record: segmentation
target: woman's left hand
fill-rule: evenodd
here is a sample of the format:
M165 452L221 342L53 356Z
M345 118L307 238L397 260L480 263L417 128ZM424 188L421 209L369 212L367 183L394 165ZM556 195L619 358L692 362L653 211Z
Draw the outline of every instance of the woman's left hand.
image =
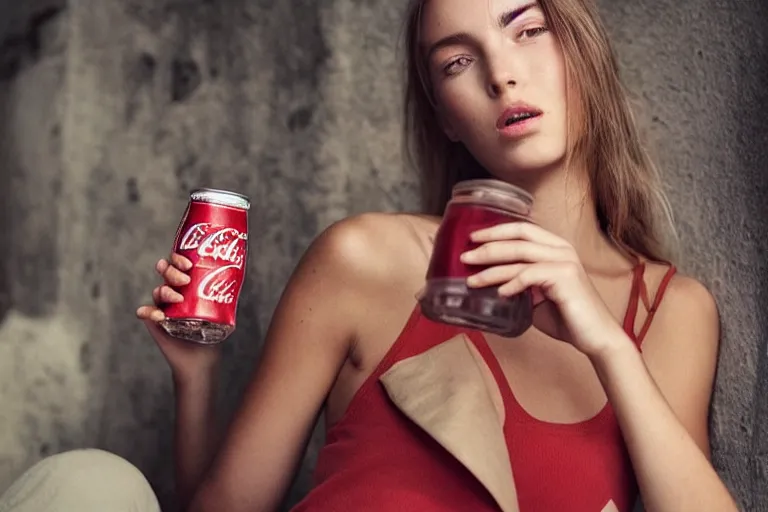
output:
M574 248L561 238L532 223L524 222L511 222L473 232L472 241L482 245L463 254L460 258L464 264L490 266L467 279L467 285L473 287L499 286L500 296L511 296L530 288L534 298L534 325L545 334L571 343L579 350L589 356L595 355L621 340L622 328L604 303L584 269Z

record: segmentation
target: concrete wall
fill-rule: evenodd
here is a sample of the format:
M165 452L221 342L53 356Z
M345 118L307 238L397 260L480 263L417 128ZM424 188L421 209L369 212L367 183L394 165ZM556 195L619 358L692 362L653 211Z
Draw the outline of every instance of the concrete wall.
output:
M416 206L415 181L401 169L399 154L399 71L396 51L403 1L303 0L268 1L76 0L0 1L0 219L5 251L0 268L0 490L29 464L50 453L82 446L99 446L127 457L145 471L164 501L171 493L171 393L168 369L133 313L155 283L151 265L167 251L189 188L200 185L241 190L253 197L252 225L257 227L237 333L227 344L222 402L228 411L236 404L277 298L296 261L314 235L332 221L359 211L409 209ZM603 10L619 50L627 81L638 97L665 173L685 249L683 268L708 283L721 304L724 338L711 422L715 464L746 510L768 510L768 395L766 225L768 115L768 43L765 30L768 8L762 0L740 1L738 9L712 0L603 0ZM292 496L302 493L321 437L317 432Z

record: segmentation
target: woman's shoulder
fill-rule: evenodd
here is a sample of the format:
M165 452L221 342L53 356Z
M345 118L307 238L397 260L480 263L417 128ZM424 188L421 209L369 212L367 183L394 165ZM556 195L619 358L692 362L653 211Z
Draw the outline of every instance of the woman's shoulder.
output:
M712 313L716 306L716 302L712 293L704 283L695 277L684 272L672 264L664 262L645 262L645 283L652 300L658 293L663 293L662 302L672 306L668 309L691 308L705 312Z
M659 331L679 335L688 330L695 330L700 340L709 339L716 344L719 337L719 314L716 299L708 287L700 280L683 272L667 263L646 262L645 283L651 305L658 300L654 323Z
M332 236L353 242L362 240L369 242L376 240L385 244L395 240L405 242L415 242L427 237L435 231L441 218L415 213L385 212L366 212L347 217L333 223L324 230L320 236Z
M407 213L371 212L355 215L336 221L319 234L305 256L322 261L326 265L342 270L346 275L362 277L366 280L378 280L397 281L398 276L409 278L412 273L419 272L422 277L431 253L431 240L438 226L439 218Z
M650 325L642 350L644 359L657 385L674 411L690 425L696 424L700 432L705 432L706 415L717 367L720 341L720 324L717 306L713 295L700 280L680 272L676 272L666 279L668 283ZM647 268L649 293L653 300L659 285L668 275L669 265L652 264Z

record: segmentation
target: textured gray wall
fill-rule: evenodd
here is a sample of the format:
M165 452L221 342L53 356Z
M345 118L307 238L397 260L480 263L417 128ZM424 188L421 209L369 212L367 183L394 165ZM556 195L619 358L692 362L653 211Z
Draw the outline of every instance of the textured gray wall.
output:
M403 0L283 0L176 1L161 0L0 0L0 222L5 250L0 265L0 490L28 465L49 453L82 446L100 446L127 457L144 470L165 500L170 493L172 399L168 369L133 313L154 285L153 262L167 252L189 188L200 185L241 190L252 197L252 249L237 333L228 341L222 401L228 412L237 401L280 291L297 260L313 236L332 221L359 211L412 209L416 206L415 181L401 169L399 154L399 92L398 41ZM766 269L768 169L768 41L768 7L763 0L740 1L738 9L713 0L603 0L605 18L616 40L628 84L636 92L666 176L685 250L683 268L708 284L720 302L724 334L712 423L715 464L746 510L768 510L768 381ZM322 434L318 430L293 493L302 493Z

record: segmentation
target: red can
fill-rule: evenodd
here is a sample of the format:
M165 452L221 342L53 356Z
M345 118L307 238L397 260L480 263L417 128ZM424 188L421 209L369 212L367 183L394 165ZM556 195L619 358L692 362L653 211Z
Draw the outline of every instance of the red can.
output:
M188 273L191 279L190 283L177 289L184 297L184 302L164 305L165 318L161 323L164 330L172 336L200 344L217 344L227 338L235 329L238 302L245 274L247 254L249 198L233 192L204 188L191 191L189 202L176 234L173 251L188 258L194 264Z
M470 240L470 234L475 231L501 223L514 222L528 222L533 200L532 196L525 191L508 183L496 180L469 180L456 184L435 238L434 246L426 278L426 286L419 300L423 315L433 321L473 328L510 337L519 336L532 325L532 296L529 290L511 297L501 297L498 293L498 286L481 288L469 288L466 283L467 277L483 270L483 266L463 264L460 259L461 254L478 246Z

